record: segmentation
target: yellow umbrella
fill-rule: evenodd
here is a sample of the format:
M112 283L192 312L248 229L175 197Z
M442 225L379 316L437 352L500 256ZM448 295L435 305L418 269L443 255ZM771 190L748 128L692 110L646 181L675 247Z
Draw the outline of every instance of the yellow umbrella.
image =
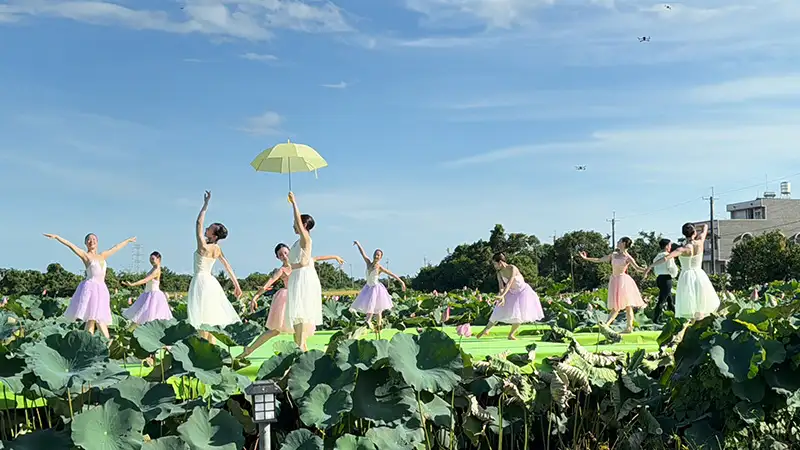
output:
M289 174L289 189L291 192L291 174L299 172L315 172L319 169L327 166L328 164L325 160L318 152L308 145L293 143L287 139L287 143L281 143L261 152L250 164L256 171L286 174Z

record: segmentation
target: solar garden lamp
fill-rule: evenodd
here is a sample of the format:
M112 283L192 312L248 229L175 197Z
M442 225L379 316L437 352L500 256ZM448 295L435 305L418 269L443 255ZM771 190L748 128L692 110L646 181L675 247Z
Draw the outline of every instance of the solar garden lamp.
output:
M259 426L259 446L260 450L271 450L271 445L270 424L277 421L276 414L276 404L277 400L276 396L282 392L276 383L271 380L264 380L254 382L245 389L245 394L249 397L250 401L253 406L253 421Z

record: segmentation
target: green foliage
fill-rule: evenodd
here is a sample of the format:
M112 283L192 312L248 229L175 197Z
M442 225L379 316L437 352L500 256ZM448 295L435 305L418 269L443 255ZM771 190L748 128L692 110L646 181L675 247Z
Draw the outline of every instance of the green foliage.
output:
M779 231L774 231L739 241L733 248L727 270L731 277L731 286L736 289L746 289L754 285L767 283L776 280L800 279L800 246L788 239Z

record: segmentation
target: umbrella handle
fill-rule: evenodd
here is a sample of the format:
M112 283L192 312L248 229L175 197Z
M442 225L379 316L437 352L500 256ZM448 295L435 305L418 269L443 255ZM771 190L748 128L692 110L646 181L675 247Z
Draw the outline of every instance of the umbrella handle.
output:
M288 164L289 174L288 172L289 178L288 182L289 186L289 192L292 192L291 172L291 159L288 160ZM287 200L290 204L291 202L291 201L287 196Z

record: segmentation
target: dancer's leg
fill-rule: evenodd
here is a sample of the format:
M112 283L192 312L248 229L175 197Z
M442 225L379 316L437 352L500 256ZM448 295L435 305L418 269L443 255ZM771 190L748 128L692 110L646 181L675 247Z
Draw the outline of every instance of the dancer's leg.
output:
M106 338L110 340L110 334L107 325L98 323L97 325L99 328L101 332Z
M629 306L626 307L626 312L627 326L626 331L627 333L631 333L633 332L633 328L634 316L633 307L629 305Z
M257 349L271 339L278 336L280 332L276 330L269 330L260 335L251 345L245 347L243 352L239 356L239 358L245 358L251 354Z
M294 325L295 332L295 336L294 334L295 342L299 348L304 352L308 350L307 345L307 337L306 332L307 328L305 323L298 323Z
M666 282L665 285L667 292L666 309L670 311L674 314L675 312L675 300L674 296L672 292L673 286L674 281L672 277L669 277Z
M88 320L86 323L85 330L89 333L93 335L95 332L96 326L96 322L93 320Z
M662 307L666 306L668 295L672 294L671 293L671 287L668 291L667 286L667 282L672 280L669 275L659 275L656 280L656 283L659 290L658 298L655 307L654 305L653 322L658 323L662 312Z
M516 324L512 324L510 332L508 336L509 341L510 340L517 340L516 334L520 328L521 324L517 323Z
M377 315L377 325L380 330L382 327L382 312L379 312Z
M371 326L371 322L372 320L373 314L369 313L367 314L366 315L366 324L369 326Z
M611 326L613 324L617 317L620 311L617 309L612 309L611 313L608 320L606 324L607 326Z
M496 325L496 322L489 322L487 325L476 337L478 339L488 334L491 328Z

